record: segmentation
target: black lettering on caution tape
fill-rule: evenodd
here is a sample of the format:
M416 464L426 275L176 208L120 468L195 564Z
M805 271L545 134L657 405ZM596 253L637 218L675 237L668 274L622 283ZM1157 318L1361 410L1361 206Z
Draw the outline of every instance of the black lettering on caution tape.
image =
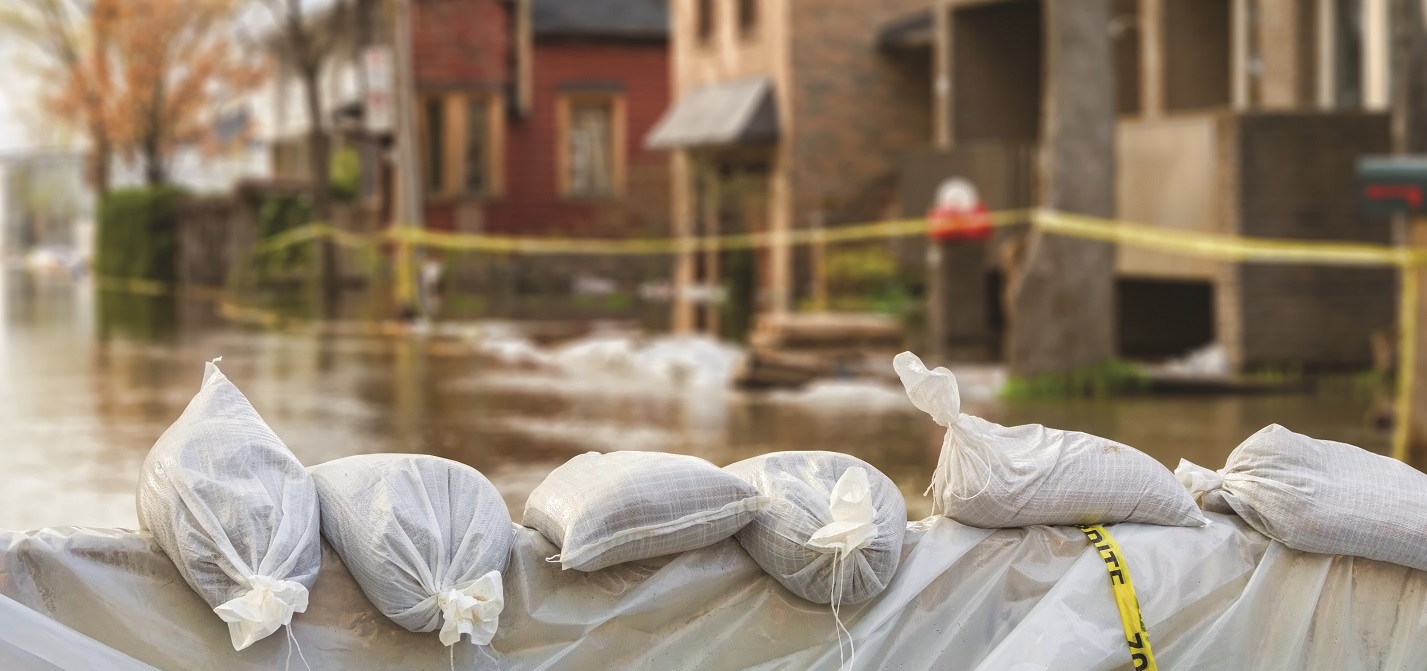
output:
M1113 594L1119 613L1134 669L1138 671L1158 671L1131 577L1123 550L1108 531L1099 525L1086 525L1078 527L1087 537L1105 564Z

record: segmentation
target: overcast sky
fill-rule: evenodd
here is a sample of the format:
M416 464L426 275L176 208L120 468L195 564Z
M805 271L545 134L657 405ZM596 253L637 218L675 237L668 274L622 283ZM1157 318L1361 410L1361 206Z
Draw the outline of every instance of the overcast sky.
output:
M25 68L16 62L22 56L14 40L0 39L0 67L6 71L4 76L0 76L0 154L12 153L34 147L37 143L30 137L31 133L22 120L22 107L27 101L33 99L31 78L24 72Z

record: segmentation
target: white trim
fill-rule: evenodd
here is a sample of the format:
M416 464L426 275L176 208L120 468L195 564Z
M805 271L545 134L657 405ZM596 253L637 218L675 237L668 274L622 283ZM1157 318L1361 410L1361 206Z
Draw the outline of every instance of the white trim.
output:
M1392 50L1388 0L1363 0L1363 105L1365 109L1382 111L1388 109L1391 98L1391 78L1390 66Z

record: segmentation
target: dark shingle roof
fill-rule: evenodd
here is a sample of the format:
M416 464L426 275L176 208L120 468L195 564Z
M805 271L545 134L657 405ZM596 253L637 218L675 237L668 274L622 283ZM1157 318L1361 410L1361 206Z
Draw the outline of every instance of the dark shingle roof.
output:
M669 21L667 0L532 0L532 29L535 37L581 37L639 39L668 39Z
M935 30L932 10L924 9L885 24L880 28L877 41L879 46L884 49L913 49L930 47L934 40Z

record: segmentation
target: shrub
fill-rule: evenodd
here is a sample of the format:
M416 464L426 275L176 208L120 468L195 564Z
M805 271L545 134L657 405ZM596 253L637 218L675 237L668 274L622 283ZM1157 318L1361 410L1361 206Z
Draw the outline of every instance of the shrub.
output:
M134 278L170 282L176 278L178 253L177 206L184 192L174 186L117 190L106 195L100 203L95 265L97 275L120 278Z

